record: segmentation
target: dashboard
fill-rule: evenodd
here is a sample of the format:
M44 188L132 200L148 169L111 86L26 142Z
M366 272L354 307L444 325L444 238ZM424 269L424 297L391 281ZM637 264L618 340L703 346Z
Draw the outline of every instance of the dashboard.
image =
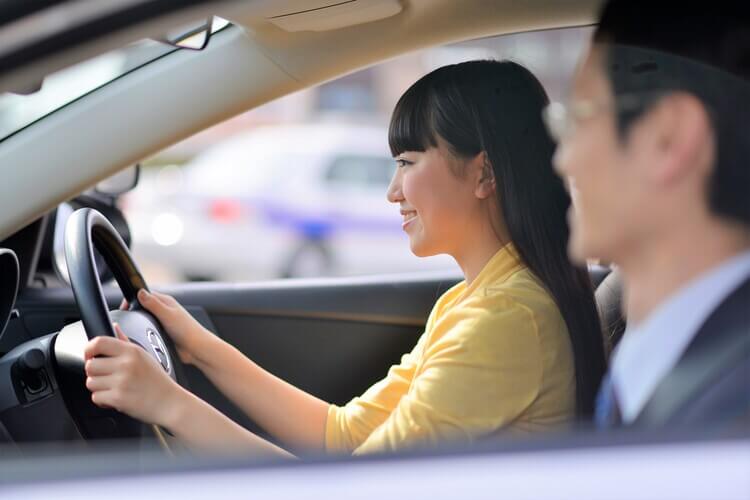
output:
M141 438L148 429L143 424L113 410L95 406L85 385L84 350L88 338L78 305L81 299L67 283L63 283L50 265L53 227L46 222L55 220L53 212L30 224L0 243L0 442L11 442L19 446L30 443L122 438ZM144 312L108 310L123 297L119 289L101 290L102 268L90 261L107 316L134 330L129 338L142 346L148 344L140 337L158 329L154 319ZM92 209L86 209L95 212L107 223L111 235L117 236L118 232L102 215ZM94 247L80 253L95 258L100 256Z

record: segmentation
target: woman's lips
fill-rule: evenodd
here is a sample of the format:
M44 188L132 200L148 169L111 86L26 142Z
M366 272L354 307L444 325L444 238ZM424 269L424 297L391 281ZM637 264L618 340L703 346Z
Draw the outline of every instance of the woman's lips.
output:
M402 225L402 229L404 229L418 217L418 214L414 211L402 211L403 220Z

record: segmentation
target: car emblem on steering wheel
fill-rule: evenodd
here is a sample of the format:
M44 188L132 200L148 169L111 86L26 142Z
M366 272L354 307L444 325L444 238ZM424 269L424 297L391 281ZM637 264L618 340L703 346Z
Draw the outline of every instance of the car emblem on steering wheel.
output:
M170 363L166 348L160 336L154 331L149 329L147 332L147 337L150 345L157 359L166 372L170 373Z

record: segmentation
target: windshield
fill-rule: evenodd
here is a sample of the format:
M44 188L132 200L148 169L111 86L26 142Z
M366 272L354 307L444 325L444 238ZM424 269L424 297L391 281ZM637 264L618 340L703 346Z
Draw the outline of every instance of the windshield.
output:
M173 46L151 40L146 39L77 64L46 76L40 90L28 95L22 95L7 93L0 95L0 142L6 138L43 117L123 75L141 66L179 49ZM229 25L227 20L216 17L211 30L213 34Z
M7 93L0 96L0 141L37 120L88 93L140 66L178 49L167 45L149 40L144 40L102 55L49 75L44 79L42 87L39 91L28 95L20 95Z

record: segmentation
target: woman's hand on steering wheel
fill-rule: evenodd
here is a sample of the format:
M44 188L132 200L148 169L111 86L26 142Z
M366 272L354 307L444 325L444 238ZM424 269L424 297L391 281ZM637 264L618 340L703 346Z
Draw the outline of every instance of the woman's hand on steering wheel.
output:
M181 361L186 364L196 364L197 359L197 353L201 352L201 345L214 338L213 334L205 328L184 309L175 298L169 295L156 292L151 292L141 289L138 293L137 298L142 307L155 316L173 341ZM127 303L123 302L122 308L127 308Z
M164 370L162 366L141 347L129 341L117 324L113 326L118 338L107 336L98 336L88 343L85 350L86 387L91 391L93 404L106 408L113 408L136 419L168 428L173 420L173 414L179 410L181 398L185 392Z

